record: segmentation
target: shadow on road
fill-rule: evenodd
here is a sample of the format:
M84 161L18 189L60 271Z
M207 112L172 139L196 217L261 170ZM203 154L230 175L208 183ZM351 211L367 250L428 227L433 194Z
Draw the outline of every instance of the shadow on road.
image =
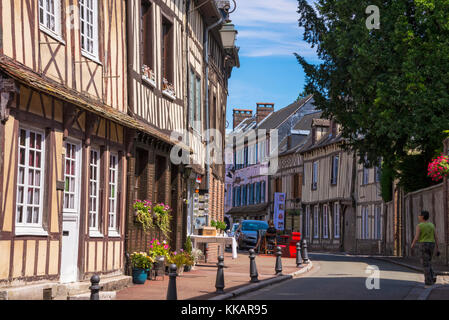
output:
M390 262L374 258L375 257L362 257L340 254L331 253L309 252L309 257L314 261L321 262L327 262L358 263L365 263L370 265L374 265L378 266L381 271L385 271L406 272L416 274L420 274L421 272L401 266L395 264Z
M291 280L281 285L266 288L254 293L237 298L237 300L241 299L248 300L402 300L406 298L412 289L422 283L416 281L385 279L380 279L378 289L368 289L366 285L367 279L362 277L305 277Z

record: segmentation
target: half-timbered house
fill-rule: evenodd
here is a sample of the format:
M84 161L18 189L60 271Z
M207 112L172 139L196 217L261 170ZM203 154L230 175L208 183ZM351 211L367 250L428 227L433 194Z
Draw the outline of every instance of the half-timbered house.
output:
M382 199L380 182L381 174L380 164L371 168L369 168L358 162L356 176L356 192L355 197L356 203L357 227L356 246L355 250L357 253L370 254L383 254L385 251L384 243L385 235L385 225L386 207Z
M279 152L278 170L270 179L271 189L274 193L279 192L285 194L285 215L284 224L286 232L300 232L302 227L301 220L302 207L301 202L303 182L303 158L299 152L306 142L311 132L312 123L313 119L320 119L322 112L316 112L304 116L291 130L290 134L283 139L279 146Z
M219 30L225 22L226 11L217 1L143 0L133 0L127 2L128 26L129 87L128 85L130 113L144 125L157 130L157 134L149 134L136 130L133 142L130 146L128 202L126 252L149 249L149 239L163 237L159 232L146 234L134 221L133 203L139 199L168 204L172 209L173 218L169 240L172 247L178 249L183 246L187 235L195 233L199 226L195 224L194 203L197 194L208 195L210 212L203 211L207 218L203 220L207 226L212 219L223 220L224 172L223 166L206 166L207 134L209 129L217 129L224 141L227 83L233 67L238 65L238 55L234 47L228 54L221 41ZM180 136L188 154L188 163L173 163L171 147Z
M127 1L128 29L127 35L128 53L128 87L129 113L143 125L152 129L151 133L140 130L134 130L134 137L129 146L128 186L126 252L130 254L134 251L148 251L151 238L165 238L159 230L146 234L140 225L135 223L133 205L136 200L146 200L156 203L163 203L171 207L172 222L171 227L172 233L168 237L172 247L181 247L182 235L184 186L182 176L182 166L171 163L170 154L173 143L170 134L174 131L182 133L185 127L185 102L184 51L183 34L185 10L185 3L179 0L163 1L131 0Z
M94 273L102 275L118 275L123 273L124 251L127 150L130 128L140 127L144 132L152 130L139 125L128 113L126 39L126 1L72 0L58 0L38 1L18 0L1 2L0 17L0 38L1 113L0 136L1 145L0 176L0 286L15 286L37 282L68 283L87 279ZM17 298L11 290L9 298Z
M343 140L339 131L339 125L333 121L325 119L313 119L312 130L308 141L300 151L303 157L304 176L302 190L303 224L302 230L303 238L308 240L309 248L313 250L340 251L353 252L355 248L356 218L353 197L355 185L354 176L355 178L356 160L352 152L344 151L342 147Z

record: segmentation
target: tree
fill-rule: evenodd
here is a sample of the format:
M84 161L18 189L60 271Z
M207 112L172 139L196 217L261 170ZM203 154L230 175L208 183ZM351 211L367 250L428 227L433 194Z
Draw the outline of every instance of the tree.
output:
M361 160L371 167L381 156L386 166L393 170L403 184L406 180L404 175L411 172L400 168L411 167L418 169L411 173L420 176L421 185L429 183L430 179L425 179L427 164L440 147L445 136L443 131L449 127L449 9L449 0L318 0L313 8L307 0L298 0L299 26L304 28L304 40L317 49L318 56L322 62L316 65L308 63L305 58L295 54L306 74L306 92L314 95L315 105L327 116L331 116L342 125L342 133L347 142L347 147L358 152ZM370 17L365 10L370 5L376 5L380 10L380 29L368 29L366 22ZM409 166L408 161L420 161Z

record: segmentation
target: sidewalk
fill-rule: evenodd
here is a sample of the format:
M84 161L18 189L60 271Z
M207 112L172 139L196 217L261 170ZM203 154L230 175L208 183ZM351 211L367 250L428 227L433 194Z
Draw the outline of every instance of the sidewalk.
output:
M219 299L221 298L226 299L230 297L228 293L244 288L241 293L247 289L255 289L260 286L267 285L271 282L286 280L299 273L306 272L311 269L311 265L307 266L302 269L296 267L296 262L295 258L282 258L283 275L290 275L285 277L279 277L275 275L275 265L276 257L272 256L257 255L256 262L260 282L256 284L250 283L249 266L250 260L247 252L239 252L237 259L232 259L232 254L225 251L224 258L225 269L224 267L225 295L219 296L215 293L216 290L215 285L217 270L217 263L196 265L195 269L184 273L178 277L176 282L177 288L178 300L206 300L214 298ZM167 292L169 277L166 275L162 281L162 276L154 281L147 280L144 285L134 285L117 292L116 300L165 300ZM273 278L277 278L266 282L262 281Z
M433 265L433 269L437 276L437 282L429 291L427 298L427 300L449 300L449 266L439 265ZM419 260L417 259L398 257L379 257L373 256L372 258L378 259L386 261L400 265L419 272L423 272L423 268Z

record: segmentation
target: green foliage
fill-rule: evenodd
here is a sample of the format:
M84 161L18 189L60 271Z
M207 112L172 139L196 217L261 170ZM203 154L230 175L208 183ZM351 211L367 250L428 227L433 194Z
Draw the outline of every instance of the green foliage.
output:
M298 0L299 26L305 29L304 40L316 48L320 64L311 64L303 57L295 55L306 73L306 92L314 95L315 105L327 116L331 116L342 125L342 133L351 148L361 155L367 154L367 163L373 164L380 156L395 173L403 186L410 190L428 183L425 178L427 171L423 166L415 165L411 151L422 154L426 164L435 150L439 149L446 135L442 131L448 128L449 116L447 109L449 102L449 1L419 0L398 0L392 1L370 0L316 0L316 12L308 0ZM380 10L380 29L369 30L365 25L369 15L364 12L369 5L377 5ZM412 172L410 167L415 168L416 172Z
M184 265L193 265L192 259L191 259L190 255L181 249L181 251L179 252L174 251L176 252L171 253L168 259L168 262L171 264L176 264L176 265L179 271Z
M212 220L211 222L211 226L216 228L217 230L221 230L225 231L227 226L226 227L226 223L222 221L216 221Z
M138 200L133 205L135 211L136 217L136 221L140 223L141 224L144 231L146 233L150 232L154 227L153 223L153 219L151 211L151 202Z
M168 239L171 231L170 226L170 222L172 218L171 213L170 207L162 203L154 205L149 201L145 200L143 201L137 199L133 206L135 211L136 221L141 224L145 234L153 230L157 227L163 234Z
M384 202L389 202L393 200L393 189L394 173L392 169L384 164L382 167L381 172L381 179L380 183L381 187L381 192L382 198Z
M190 236L187 236L187 237L184 247L185 251L190 254L192 253L192 242Z
M411 192L428 187L428 186L436 184L427 174L428 159L424 155L418 154L420 155L410 155L407 160L399 164L399 169L401 173L402 178L399 185L403 187L405 192L407 193ZM422 175L422 171L426 173L426 175Z
M131 263L134 268L150 269L151 268L154 261L154 259L144 252L133 252L130 257L131 259Z
M161 231L166 238L169 238L169 235L171 231L170 226L170 222L172 218L170 214L171 210L169 206L168 206L161 203L160 204L154 205L152 209L153 213L155 217L155 223L157 226Z
M166 242L166 241L161 242L157 239L153 239L150 243L149 255L153 258L157 257L158 256L165 256L166 258L170 257L170 247Z

